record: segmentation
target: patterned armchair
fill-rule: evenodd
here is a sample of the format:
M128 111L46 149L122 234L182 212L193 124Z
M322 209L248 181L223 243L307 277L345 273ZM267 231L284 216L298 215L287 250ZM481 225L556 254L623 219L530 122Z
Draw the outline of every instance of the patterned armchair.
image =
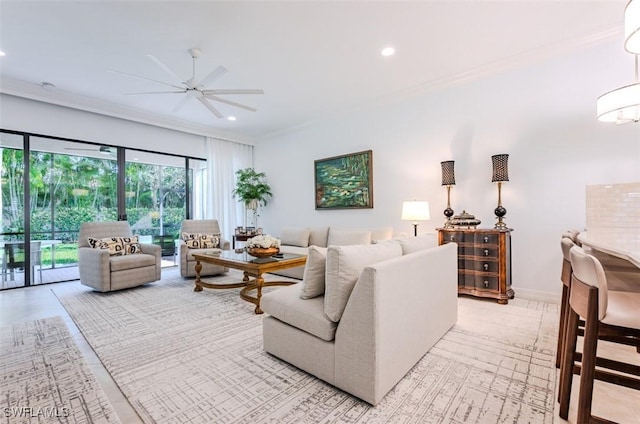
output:
M78 240L78 264L81 283L100 292L106 292L134 287L161 279L161 247L151 244L137 243L136 239L131 240L132 232L128 222L124 221L114 222L94 222L81 224Z
M179 264L180 272L182 277L195 277L195 261L193 254L198 254L215 252L219 252L230 249L230 242L222 238L218 221L214 219L207 220L184 220L181 226L179 242L179 254L180 260ZM202 263L201 276L214 275L221 274L227 272L228 268L223 267L211 264Z

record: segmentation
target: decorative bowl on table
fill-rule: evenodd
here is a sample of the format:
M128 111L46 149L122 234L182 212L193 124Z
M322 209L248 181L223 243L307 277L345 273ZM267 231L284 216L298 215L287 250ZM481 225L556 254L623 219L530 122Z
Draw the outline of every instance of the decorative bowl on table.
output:
M259 258L263 258L270 257L278 253L279 253L279 248L275 247L264 248L258 247L248 247L246 250L248 254L254 257Z

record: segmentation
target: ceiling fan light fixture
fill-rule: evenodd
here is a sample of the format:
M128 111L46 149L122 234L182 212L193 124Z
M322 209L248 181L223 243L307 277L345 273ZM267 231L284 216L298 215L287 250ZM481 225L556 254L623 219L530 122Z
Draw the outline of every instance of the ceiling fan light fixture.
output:
M602 95L597 100L597 120L604 122L609 122L622 123L631 121L636 122L640 121L640 83L636 83L613 90Z
M625 42L624 47L627 52L635 54L640 54L640 0L630 0L625 9Z
M238 119L234 116L229 116L228 115L227 120L231 121L235 121Z

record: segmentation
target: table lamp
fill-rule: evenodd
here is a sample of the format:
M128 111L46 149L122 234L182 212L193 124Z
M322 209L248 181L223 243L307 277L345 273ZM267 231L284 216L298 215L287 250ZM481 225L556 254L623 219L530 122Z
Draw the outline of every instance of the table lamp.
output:
M494 211L498 221L495 226L496 229L507 229L506 223L502 220L506 214L507 210L502 206L501 197L501 186L504 181L509 181L508 172L508 154L499 154L492 156L493 173L492 178L492 182L496 182L498 187L498 205Z
M451 223L451 218L454 214L454 210L450 207L450 194L451 186L455 184L454 161L453 160L449 161L445 161L441 162L442 174L442 185L447 187L447 207L444 211L444 215L447 218L443 228L453 228L453 225Z
M402 214L401 219L404 220L413 221L414 229L414 236L417 236L417 229L418 221L430 220L429 205L427 201L403 201Z

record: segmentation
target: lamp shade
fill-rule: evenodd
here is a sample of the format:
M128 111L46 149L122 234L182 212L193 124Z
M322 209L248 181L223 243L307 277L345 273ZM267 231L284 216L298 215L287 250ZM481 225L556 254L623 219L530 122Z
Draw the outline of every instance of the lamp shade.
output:
M415 221L419 221L430 220L429 202L425 201L403 201L402 214L401 219L404 220Z
M449 161L445 161L441 162L442 174L442 185L445 186L455 185L454 161L453 160Z
M500 154L492 156L492 163L493 167L492 182L498 182L509 181L508 172L508 154Z
M625 42L624 46L626 51L633 54L640 54L640 0L630 0L625 9Z
M597 100L597 120L604 122L613 122L622 123L632 121L636 122L640 120L640 83L636 83L631 85L625 86L601 95Z

